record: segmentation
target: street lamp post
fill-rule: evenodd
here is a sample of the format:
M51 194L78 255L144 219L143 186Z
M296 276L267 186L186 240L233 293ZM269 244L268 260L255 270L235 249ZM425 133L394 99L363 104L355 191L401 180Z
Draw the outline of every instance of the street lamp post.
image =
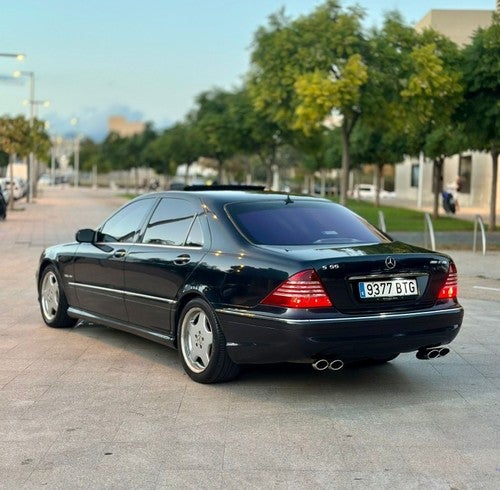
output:
M79 160L80 152L80 142L77 125L78 125L78 118L71 118L70 124L75 127L76 131L74 143L74 187L79 187L79 168L80 164Z
M25 54L19 53L0 53L0 57L6 57L15 58L19 61L23 61L26 57Z
M35 96L35 75L33 71L14 71L14 77L18 77L22 76L30 78L30 97L29 101L30 107L30 127L32 128L34 124L34 118ZM31 202L33 195L33 165L34 155L31 149L29 154L28 171L28 187L27 202Z

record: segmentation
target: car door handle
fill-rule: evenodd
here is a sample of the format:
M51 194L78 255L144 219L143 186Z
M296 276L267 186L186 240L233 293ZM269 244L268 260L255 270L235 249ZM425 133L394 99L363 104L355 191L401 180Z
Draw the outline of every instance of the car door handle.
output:
M174 262L177 265L182 265L186 264L190 262L191 258L189 254L183 254L178 256L177 256Z
M124 249L121 249L114 251L113 256L116 258L123 258L126 254L126 250Z

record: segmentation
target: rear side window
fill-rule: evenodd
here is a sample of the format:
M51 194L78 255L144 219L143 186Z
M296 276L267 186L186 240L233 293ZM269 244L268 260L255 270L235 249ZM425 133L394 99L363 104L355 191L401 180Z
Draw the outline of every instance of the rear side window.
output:
M235 203L227 205L227 212L242 234L253 243L265 245L314 245L321 244L344 245L359 243L379 243L389 241L385 236L358 216L342 206L327 202L297 201L288 203L284 201Z
M185 245L189 233L192 228L196 212L192 204L182 199L164 198L160 202L156 208L147 226L143 239L143 243L152 244L178 246ZM203 238L199 236L195 236L189 240L195 242L198 246ZM193 232L194 236L199 230L199 223L196 223L197 227Z

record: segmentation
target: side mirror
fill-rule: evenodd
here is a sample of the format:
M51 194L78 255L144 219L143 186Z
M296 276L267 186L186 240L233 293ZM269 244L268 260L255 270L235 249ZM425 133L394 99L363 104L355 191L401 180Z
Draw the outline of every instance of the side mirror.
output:
M76 236L75 238L77 242L82 243L93 243L95 239L96 232L94 230L90 229L82 229L77 231Z

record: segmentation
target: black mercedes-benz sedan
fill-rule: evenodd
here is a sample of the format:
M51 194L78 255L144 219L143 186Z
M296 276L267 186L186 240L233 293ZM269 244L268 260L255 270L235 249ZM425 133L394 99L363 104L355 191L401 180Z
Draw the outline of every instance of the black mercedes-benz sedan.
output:
M76 242L50 247L42 253L37 274L38 297L44 322L51 327L71 327L80 319L127 331L176 348L184 369L193 380L203 383L221 382L235 378L243 364L290 362L309 363L317 370L336 370L351 362L380 363L390 361L403 352L415 352L419 359L441 357L449 352L447 345L458 335L464 311L457 299L457 270L450 256L395 241L346 208L324 199L227 186L217 188L195 187L140 196L121 207L96 230L83 229L76 232Z

